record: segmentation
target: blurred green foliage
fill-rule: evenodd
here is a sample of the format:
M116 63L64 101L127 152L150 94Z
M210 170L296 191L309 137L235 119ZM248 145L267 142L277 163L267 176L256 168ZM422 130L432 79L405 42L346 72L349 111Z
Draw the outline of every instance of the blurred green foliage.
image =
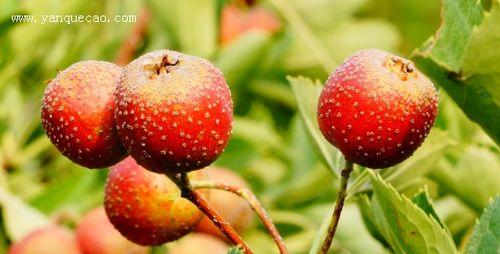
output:
M127 39L135 23L99 23L63 24L16 23L10 21L13 14L45 15L50 14L103 14L111 17L117 14L139 14L142 8L148 8L152 14L146 35L137 49L136 56L160 48L168 48L208 58L222 70L231 89L235 106L234 133L226 151L216 163L237 172L247 180L268 211L282 233L291 253L307 253L313 244L317 245L328 221L335 198L338 174L343 162L340 153L325 141L318 131L314 112L317 96L326 77L346 57L361 48L378 48L409 57L413 50L423 44L440 26L441 1L397 0L261 0L258 5L275 13L283 23L283 29L275 35L257 30L249 31L223 47L219 42L220 13L223 6L232 1L216 0L183 0L31 1L1 0L0 5L0 176L0 253L4 253L8 245L33 229L63 215L77 217L90 208L101 204L107 172L103 170L89 170L75 165L61 155L45 136L39 118L40 100L47 83L60 70L79 60L94 59L113 61L122 43ZM383 202L392 202L400 215L425 221L424 216L439 216L441 224L432 220L429 230L463 249L471 234L474 223L491 198L500 193L500 163L498 141L498 115L498 49L498 5L480 27L471 27L465 35L452 30L448 33L471 41L456 60L448 57L457 56L450 45L458 45L457 38L444 36L435 39L443 45L440 52L435 48L415 56L420 67L433 78L440 89L440 114L433 130L424 145L408 160L392 168L379 171L384 180L373 175L361 167L356 167L350 184L348 200L331 253L399 253L397 247L401 236L381 222L388 219ZM277 253L270 238L260 223L256 222L244 236L256 253ZM476 79L463 81L450 78L448 71L463 70L480 74ZM472 61L469 57L481 55L478 48L488 49L491 57ZM463 100L462 89L474 89L472 100ZM436 248L456 248L451 243L435 240ZM445 16L452 28L462 24L452 16ZM484 230L476 228L473 238L478 240ZM457 7L468 1L444 1ZM476 25L483 19L483 10L478 10ZM286 78L299 75L319 80L314 82L307 78ZM477 68L489 63L496 64L488 68ZM399 199L399 193L414 199ZM491 3L485 1L485 10L490 10ZM481 31L497 37L481 36Z

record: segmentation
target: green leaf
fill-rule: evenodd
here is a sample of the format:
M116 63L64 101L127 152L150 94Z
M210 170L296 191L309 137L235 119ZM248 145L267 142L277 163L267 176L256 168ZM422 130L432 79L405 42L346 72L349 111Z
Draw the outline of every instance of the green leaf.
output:
M479 254L500 253L500 196L497 196L484 211L476 225L473 232L466 249L465 254Z
M395 253L402 253L409 254L414 253L418 254L427 253L458 253L452 239L447 230L443 229L435 219L429 216L409 199L401 195L391 186L382 179L379 174L375 174L370 170L369 175L371 179L373 194L371 201L371 207L375 225L389 244Z
M3 220L7 232L10 238L14 241L19 240L29 233L38 228L47 225L49 221L46 216L17 197L11 194L3 188L0 188L0 203L2 210Z
M236 247L232 247L228 250L227 254L244 254L242 250L240 248Z
M296 99L299 112L308 133L311 137L316 147L319 151L323 160L332 173L338 178L338 171L341 164L340 163L341 153L332 145L326 141L319 129L316 116L317 104L322 88L322 86L319 81L313 82L312 80L302 77L287 77L291 85L293 93Z
M181 0L177 1L177 10L169 12L175 12L179 20L178 36L181 48L183 52L207 58L211 56L215 52L217 45L217 36L216 3L215 1L200 0ZM169 15L168 13L162 15Z
M253 70L256 68L262 58L266 50L271 43L271 36L267 33L257 30L253 30L239 37L228 45L224 47L215 60L215 64L223 73L229 86L234 87L250 75L254 74Z
M412 198L412 202L425 212L428 215L433 217L441 226L441 227L445 228L445 226L437 214L431 202L428 192L427 188L425 188L422 190L416 195Z
M472 145L468 145L457 152L457 161L453 164L445 160L441 161L432 173L432 177L445 189L452 193L470 207L479 213L488 205L489 200L500 192L500 162L498 154L493 152L486 148ZM477 186L480 182L480 187Z
M471 120L479 124L498 145L500 141L500 121L500 90L498 85L500 81L500 65L497 60L500 54L500 49L497 43L500 39L500 1L494 0L492 4L491 12L484 15L480 1L463 1L445 0L443 8L443 19L442 24L435 36L414 52L414 59L421 70L425 73L438 85L445 89L446 91Z

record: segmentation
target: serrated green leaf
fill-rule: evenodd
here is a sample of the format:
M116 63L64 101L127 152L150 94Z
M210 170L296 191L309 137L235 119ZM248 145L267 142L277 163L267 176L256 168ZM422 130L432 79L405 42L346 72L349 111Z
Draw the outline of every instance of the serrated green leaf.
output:
M463 1L445 0L443 7L443 19L442 24L436 35L424 44L421 48L416 50L413 57L418 66L425 73L438 85L445 89L448 93L470 119L480 125L496 143L500 143L500 121L500 90L498 85L500 81L500 68L497 60L500 53L500 46L498 48L500 20L500 1L494 0L492 4L491 12L483 16L483 11L480 1Z
M25 203L25 202L13 195L3 188L0 188L0 203L2 211L3 219L7 233L12 240L15 241L19 240L29 233L38 228L46 225L50 222L47 217L39 211Z
M375 224L395 253L413 254L436 253L458 253L452 239L448 232L440 226L438 222L427 214L407 198L401 195L391 186L382 179L379 174L376 174L370 171L369 174L374 192L371 202L372 211Z
M296 99L299 112L308 133L312 138L313 142L320 153L323 160L332 173L338 178L338 171L341 164L339 162L338 157L341 157L341 153L332 145L327 142L320 131L316 116L317 104L322 88L322 86L319 81L313 82L312 80L302 77L287 77L291 85L293 93Z
M411 199L413 203L423 210L426 214L432 216L441 226L441 227L445 228L445 226L437 214L431 202L430 198L428 194L427 188L425 188L422 190Z
M500 253L500 196L497 196L484 211L476 225L473 232L466 249L465 254L481 254Z

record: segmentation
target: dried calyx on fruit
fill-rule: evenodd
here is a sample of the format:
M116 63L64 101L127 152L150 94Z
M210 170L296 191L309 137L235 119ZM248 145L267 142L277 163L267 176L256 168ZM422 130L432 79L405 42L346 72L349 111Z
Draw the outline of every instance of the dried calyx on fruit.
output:
M132 157L128 157L110 169L105 189L105 210L110 221L121 234L131 241L141 245L157 245L176 240L192 231L202 218L202 213L196 206L186 199L181 197L181 192L175 183L164 175L151 172L138 165ZM205 178L203 169L189 174L192 179L201 181Z
M202 168L212 163L224 150L231 134L233 117L233 110L230 92L222 73L207 60L169 50L158 50L142 56L135 60L124 68L116 93L116 104L115 117L120 137L126 148L138 163L149 170L160 173L175 173L186 172Z
M433 125L438 112L438 94L432 82L416 68L412 62L402 58L380 50L369 49L359 51L347 59L328 79L319 99L317 115L320 128L327 140L338 148L344 155L348 161L372 168L383 168L395 165L409 157L421 145Z
M52 143L67 157L76 163L89 168L101 168L110 166L118 162L126 156L126 150L122 145L117 133L114 120L115 97L114 93L122 68L111 63L99 61L83 61L74 64L58 74L56 78L50 82L43 97L41 118L43 126Z

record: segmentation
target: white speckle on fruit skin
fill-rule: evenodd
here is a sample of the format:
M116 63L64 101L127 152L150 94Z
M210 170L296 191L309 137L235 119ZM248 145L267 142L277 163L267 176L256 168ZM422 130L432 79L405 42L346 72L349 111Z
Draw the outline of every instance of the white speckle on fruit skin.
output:
M187 200L181 197L181 193L177 186L165 175L151 172L138 165L132 157L129 157L111 168L106 182L104 200L105 211L114 227L123 235L133 242L144 245L158 245L176 240L192 231L202 218L203 214L197 207ZM205 173L201 170L189 174L190 179L201 180L206 179Z
M317 116L321 131L330 142L338 147L350 161L365 166L375 168L381 168L394 165L409 157L420 145L428 134L433 125L438 112L437 106L438 102L437 92L431 81L429 80L413 66L404 73L400 73L410 62L380 50L369 49L360 51L347 59L328 79L319 99ZM394 66L395 61L403 66ZM364 134L371 137L363 139ZM360 146L364 152L358 152Z
M119 133L127 149L134 158L138 159L138 163L155 172L179 172L195 170L210 164L219 156L219 151L227 145L230 135L223 136L217 133L231 133L232 125L232 104L230 92L221 72L206 60L169 50L159 50L147 54L137 59L124 68L116 94L117 109L115 113L115 119L119 127ZM141 111L147 120L135 118L119 113L132 110ZM142 147L132 140L148 132L148 137L144 140L145 146ZM174 65L171 61L166 67L161 67L165 57L177 61ZM123 126L135 126L127 129ZM167 153L160 151L173 151ZM202 151L203 146L207 151ZM159 65L161 70L157 72ZM154 128L149 127L151 123Z
M115 108L114 93L122 68L111 63L99 61L82 61L72 65L59 73L56 78L51 81L45 91L42 101L41 117L43 126L48 137L61 153L76 163L89 168L101 168L111 166L125 157L126 151L122 145L117 133L113 117Z

